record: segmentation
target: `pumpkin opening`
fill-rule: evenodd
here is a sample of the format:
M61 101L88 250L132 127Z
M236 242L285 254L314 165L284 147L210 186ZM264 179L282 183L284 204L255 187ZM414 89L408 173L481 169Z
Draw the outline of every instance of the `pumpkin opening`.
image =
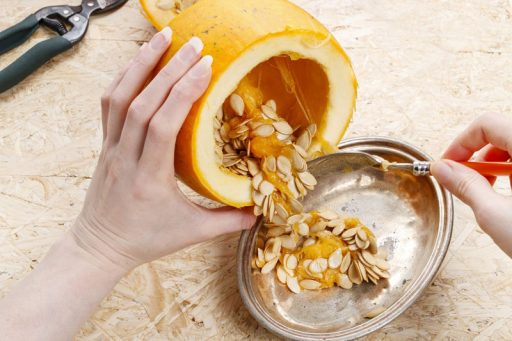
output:
M319 125L326 108L329 93L327 76L320 65L313 60L292 58L287 55L279 55L261 63L251 70L239 84L235 92L245 97L251 96L256 101L255 105L259 107L270 98L275 100L281 116L293 127L304 127L312 123ZM227 101L223 106L227 108Z

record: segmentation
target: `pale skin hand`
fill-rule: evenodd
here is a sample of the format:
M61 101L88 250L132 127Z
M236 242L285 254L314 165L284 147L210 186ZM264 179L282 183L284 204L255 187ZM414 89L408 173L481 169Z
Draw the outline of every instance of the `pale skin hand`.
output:
M136 266L174 252L192 244L223 234L249 228L255 220L250 211L227 208L209 210L190 203L178 189L174 173L174 152L176 137L184 120L192 105L205 92L211 77L211 56L201 57L202 43L196 38L188 42L156 77L146 86L147 79L170 44L172 31L165 29L142 47L138 54L120 74L107 90L101 101L104 138L101 154L82 211L75 224L62 240L55 244L38 267L0 302L0 340L70 340L104 297L108 294L123 275Z
M505 253L512 257L512 197L499 194L494 191L492 187L495 179L487 179L475 171L461 165L453 161L467 161L476 153L476 160L483 161L509 161L512 154L512 117L502 115L492 114L482 116L476 120L463 132L456 138L443 155L444 160L435 162L432 166L432 173L441 184L473 209L478 224L496 243ZM512 187L512 176L510 182Z

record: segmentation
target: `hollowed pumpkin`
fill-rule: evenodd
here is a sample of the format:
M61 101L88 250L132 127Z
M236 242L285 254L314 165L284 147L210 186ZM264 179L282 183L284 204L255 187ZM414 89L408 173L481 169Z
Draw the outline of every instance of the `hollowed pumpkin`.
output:
M250 180L218 166L215 161L213 120L216 112L235 89L249 98L274 99L281 114L293 126L304 126L312 122L317 124L318 132L310 151L328 148L337 144L345 131L354 109L357 85L349 59L339 44L326 28L305 11L285 0L202 0L173 18L168 24L173 30L173 44L159 66L164 65L184 43L194 36L201 38L205 45L204 53L213 56L213 77L208 90L194 105L179 134L176 146L175 166L178 176L193 189L205 196L232 206L239 207L252 205ZM166 16L149 12L148 16L157 28L161 28ZM150 11L155 0L141 0L146 11Z

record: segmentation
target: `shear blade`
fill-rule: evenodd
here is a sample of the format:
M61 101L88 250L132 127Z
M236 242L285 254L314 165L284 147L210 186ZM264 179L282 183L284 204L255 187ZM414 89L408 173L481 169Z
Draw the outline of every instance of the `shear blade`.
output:
M97 14L115 9L120 6L124 4L127 0L97 0L98 5L99 3L100 8L99 10L95 12ZM87 3L89 1L85 0L83 2L83 3Z

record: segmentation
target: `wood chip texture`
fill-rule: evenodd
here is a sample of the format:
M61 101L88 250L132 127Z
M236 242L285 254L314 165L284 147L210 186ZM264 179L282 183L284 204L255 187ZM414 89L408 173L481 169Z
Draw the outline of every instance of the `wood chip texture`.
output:
M512 113L512 11L510 2L481 0L423 1L295 0L330 29L349 55L359 82L357 110L345 137L373 135L397 137L410 142L437 158L457 134L473 119L483 112ZM100 96L117 73L155 32L142 15L136 1L129 1L121 9L102 16L94 16L84 40L40 69L14 89L0 95L0 297L34 268L50 247L65 231L79 212L97 160L101 143ZM243 306L237 290L235 266L236 248L239 235L235 233L201 244L135 269L119 283L81 330L76 340L191 340L276 339L273 335L260 327ZM366 339L511 340L512 336L512 263L477 226L470 210L456 199L454 232L450 249L437 277L417 302L401 316ZM54 0L0 0L0 30L10 27L41 7L59 4ZM49 37L47 30L40 29L27 43L0 57L0 70L34 44ZM193 201L211 207L211 203L181 186ZM495 187L504 194L508 189L506 181L498 181Z

